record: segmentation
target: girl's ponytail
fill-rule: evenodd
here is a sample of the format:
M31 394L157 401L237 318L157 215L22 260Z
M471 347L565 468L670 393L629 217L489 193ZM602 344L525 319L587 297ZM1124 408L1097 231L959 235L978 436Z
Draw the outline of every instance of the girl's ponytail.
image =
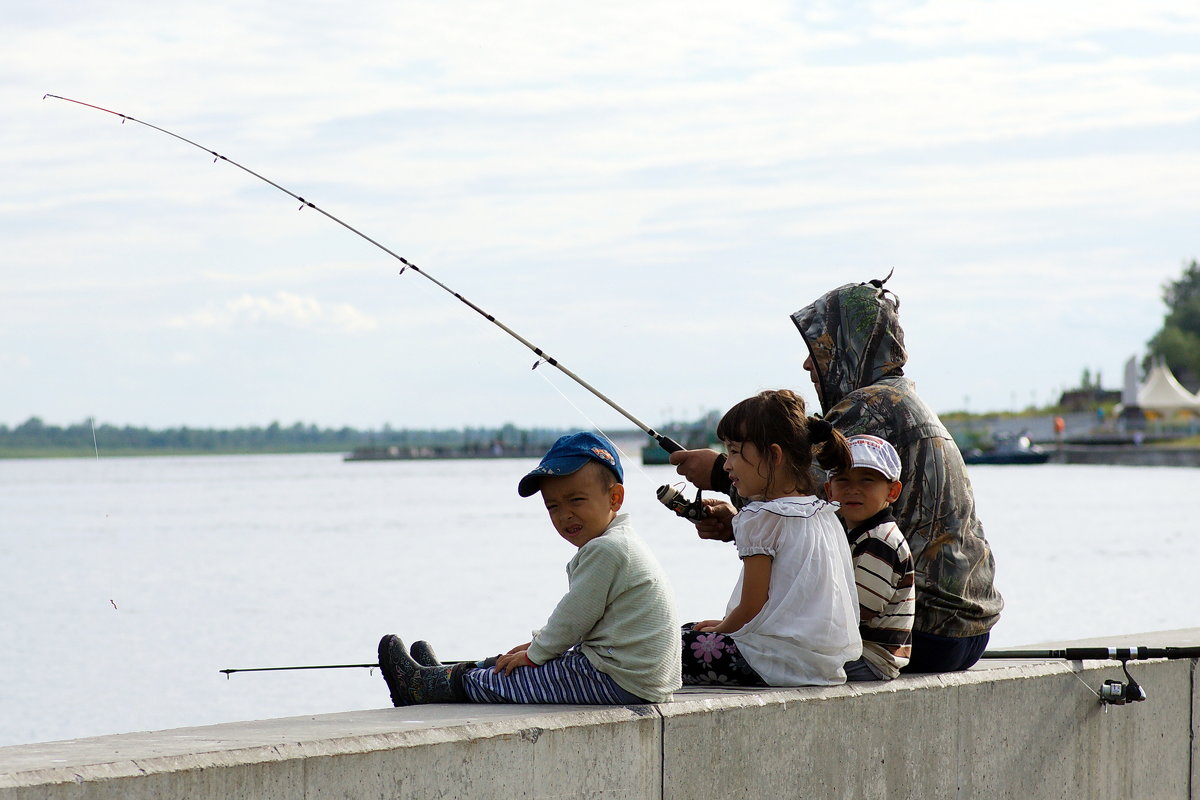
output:
M809 437L817 464L824 470L837 472L849 470L853 463L847 438L826 421L815 417L808 417Z
M832 425L823 419L813 416L806 418L806 422L808 429L810 442L814 445L819 445L829 441L832 435L833 431Z

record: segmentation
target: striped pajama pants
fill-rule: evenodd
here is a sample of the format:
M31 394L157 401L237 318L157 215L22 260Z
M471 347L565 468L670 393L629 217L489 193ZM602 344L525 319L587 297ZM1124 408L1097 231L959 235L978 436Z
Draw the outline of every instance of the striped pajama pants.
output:
M621 705L646 704L646 700L637 697L621 688L612 678L593 667L585 655L576 648L571 648L560 656L537 667L518 667L509 675L486 668L469 670L464 676L464 687L472 703L571 704Z

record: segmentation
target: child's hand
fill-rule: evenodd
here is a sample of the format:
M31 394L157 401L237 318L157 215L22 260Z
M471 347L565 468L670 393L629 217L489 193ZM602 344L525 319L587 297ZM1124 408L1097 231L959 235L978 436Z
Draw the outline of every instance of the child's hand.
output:
M705 507L705 515L695 523L698 536L703 539L708 539L728 542L733 540L732 519L737 510L727 501L703 497L702 501Z
M532 642L527 642L513 647L506 653L510 654L514 654L520 651L525 651L531 646Z
M704 620L693 625L693 630L699 632L713 632L724 620Z
M527 654L527 650L522 649L498 657L494 668L494 672L499 672L503 671L506 676L512 673L515 668L526 666L539 666L530 660Z

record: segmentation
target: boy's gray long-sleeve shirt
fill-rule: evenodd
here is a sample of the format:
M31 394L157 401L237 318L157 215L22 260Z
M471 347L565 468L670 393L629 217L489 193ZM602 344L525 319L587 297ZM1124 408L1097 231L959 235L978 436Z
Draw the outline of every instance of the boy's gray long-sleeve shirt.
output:
M584 544L566 566L569 588L544 626L534 637L527 655L536 663L544 663L577 644L591 664L627 691L650 702L665 702L681 684L681 639L674 594L667 577L648 547L634 532L627 514L619 514L602 535Z

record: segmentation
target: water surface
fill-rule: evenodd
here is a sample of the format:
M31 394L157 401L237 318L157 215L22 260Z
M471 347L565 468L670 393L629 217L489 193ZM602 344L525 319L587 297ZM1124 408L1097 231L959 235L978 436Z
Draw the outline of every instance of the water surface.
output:
M0 460L0 745L271 717L301 715L387 706L387 692L377 671L349 670L219 675L222 667L374 662L377 639L384 633L431 640L444 658L480 657L528 640L566 589L564 566L574 550L554 533L537 498L519 499L514 486L535 460L343 463L336 455ZM1044 465L1031 467L974 467L970 473L1008 607L992 639L1000 646L1200 625L1188 577L1200 554L1192 513L1200 469ZM653 489L678 479L671 467L628 468L626 508L672 578L684 619L719 616L740 568L731 546L696 539L690 527L657 504Z

